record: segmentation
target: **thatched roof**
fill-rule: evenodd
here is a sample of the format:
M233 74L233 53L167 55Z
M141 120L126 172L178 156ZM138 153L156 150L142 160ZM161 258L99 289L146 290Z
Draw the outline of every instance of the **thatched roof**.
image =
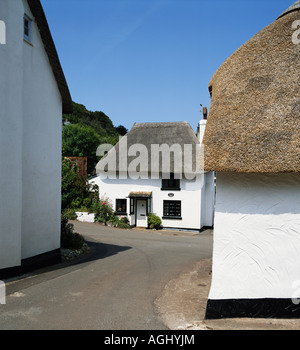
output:
M177 144L183 146L186 144L199 144L199 141L195 133L187 121L181 122L169 122L147 123L135 123L131 130L127 135L128 145L138 144L142 144L146 146L150 150L152 144L166 144L170 146Z
M188 164L188 167L194 171L196 170L196 164L197 160L196 153L196 145L199 145L199 141L195 133L187 121L182 122L173 122L151 123L135 123L131 130L126 134L114 148L116 155L117 164L116 165L116 170L122 172L127 172L127 166L135 159L140 156L144 157L138 153L127 157L127 163L120 163L119 160L124 160L122 152L128 152L132 146L137 145L137 150L141 144L148 156L148 172L152 171L157 168L160 175L163 170L162 163L165 160L160 155L156 157L157 153L152 151L152 146L154 145L158 146L167 145L170 150L182 149L182 166L180 171L176 171L178 163L174 164L174 156L172 152L170 152L170 172L180 173L184 172L183 166ZM184 158L184 145L191 145L192 152L188 157ZM110 151L106 157L111 157L112 155ZM141 170L139 167L137 171Z
M73 106L71 97L67 83L60 62L53 39L51 34L45 14L41 4L40 0L27 0L28 4L37 24L45 50L48 56L49 60L51 66L62 98L63 106L63 113L68 114L73 113Z
M293 4L279 16L279 18L285 15L286 14L291 13L289 12L295 11L300 9L300 0L297 1Z
M129 194L129 198L151 198L152 196L152 192L146 192L140 191L142 192L130 192Z
M300 19L300 8L298 0L291 8L271 24L257 34L227 59L214 75L209 85L212 95L211 105L203 142L205 147L205 170L244 172L276 173L283 172L300 172L300 44L296 45L292 40L292 36L295 31L292 27L293 22Z

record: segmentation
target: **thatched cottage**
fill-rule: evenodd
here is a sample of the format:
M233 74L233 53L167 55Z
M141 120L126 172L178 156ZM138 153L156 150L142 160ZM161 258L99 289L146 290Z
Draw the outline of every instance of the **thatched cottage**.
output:
M127 217L131 226L147 227L147 216L151 212L159 216L162 220L163 228L171 228L200 230L206 226L211 227L213 223L214 199L214 176L212 172L203 174L198 163L198 156L200 148L200 139L207 120L203 120L199 124L197 135L187 122L151 123L135 123L129 133L123 137L117 145L110 150L106 156L102 158L97 167L97 177L91 180L100 187L100 197L108 197L114 209L119 216Z
M61 147L62 113L72 112L72 100L43 9L39 0L0 0L0 19L5 29L0 47L1 64L0 69L0 103L1 107L0 154L1 165L0 180L0 278L17 270L22 266L32 264L38 257L38 261L59 257L60 239L61 167Z
M300 14L300 1L297 1L271 24L258 33L229 57L213 76L209 86L212 98L209 117L203 141L205 148L205 170L217 172L217 190L215 214L213 260L212 281L206 313L206 318L237 317L300 317L299 299L300 292L300 161L300 47L298 39Z

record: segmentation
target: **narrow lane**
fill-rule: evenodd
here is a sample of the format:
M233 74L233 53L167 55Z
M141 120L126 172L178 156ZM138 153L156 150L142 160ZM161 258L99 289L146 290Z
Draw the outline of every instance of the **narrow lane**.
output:
M7 305L0 305L0 329L89 329L112 330L163 330L167 328L158 317L155 310L154 302L168 282L193 266L195 262L211 256L212 246L212 235L208 233L194 235L190 233L167 233L160 231L143 231L114 229L94 224L84 224L76 222L75 227L78 232L84 235L94 251L89 258L74 265L47 271L29 276L23 280L7 283L7 290L9 294L6 299Z

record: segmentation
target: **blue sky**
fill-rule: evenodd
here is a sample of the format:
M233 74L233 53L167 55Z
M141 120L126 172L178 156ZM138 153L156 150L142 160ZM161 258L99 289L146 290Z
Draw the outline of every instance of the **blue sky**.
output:
M130 129L135 122L153 122L188 121L195 131L202 116L200 104L209 108L210 102L208 87L210 79L221 64L239 47L259 31L272 22L286 9L292 4L293 0L105 0L42 0L42 2L73 100L84 105L91 111L100 110L110 117L115 126L122 125Z

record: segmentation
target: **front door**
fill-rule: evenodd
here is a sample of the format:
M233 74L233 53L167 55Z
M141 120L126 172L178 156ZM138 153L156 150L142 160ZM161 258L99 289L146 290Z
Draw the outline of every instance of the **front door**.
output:
M138 199L136 203L136 226L139 227L147 227L147 201L145 200L140 200Z

